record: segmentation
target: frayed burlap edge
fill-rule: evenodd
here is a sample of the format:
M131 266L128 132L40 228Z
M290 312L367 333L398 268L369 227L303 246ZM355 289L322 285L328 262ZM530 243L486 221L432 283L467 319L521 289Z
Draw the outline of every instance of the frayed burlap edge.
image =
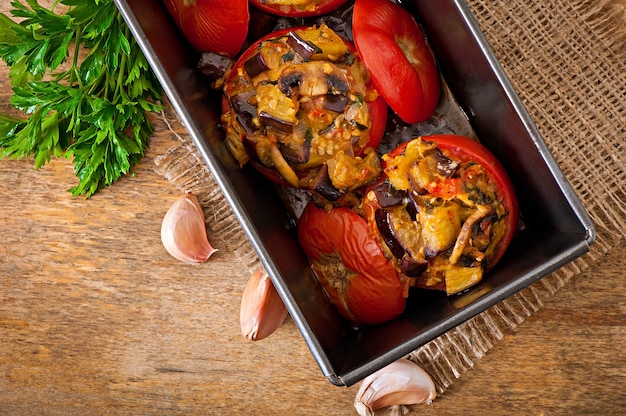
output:
M572 7L589 26L598 35L601 45L606 49L612 50L617 58L623 61L626 60L626 0L578 0L572 2Z
M566 42L548 53L531 47L524 58L533 70L518 67L515 55L520 52L509 45L525 45L549 23L535 6L529 6L526 1L468 1L481 27L488 28L501 17L493 9L507 16L508 37L487 37L517 90L537 124L553 154L594 222L598 237L590 252L506 300L453 329L410 354L409 358L418 363L430 373L440 394L471 368L498 342L541 308L546 301L575 276L588 269L626 238L625 183L623 142L624 124L624 109L616 109L615 105L624 104L620 91L626 90L622 69L626 52L625 17L623 1L575 1L561 0L538 7L555 10L569 18L569 25L551 26L551 30L561 30L564 34L562 39L550 41L554 34L546 33L537 43ZM155 169L182 192L193 191L206 211L208 228L223 241L226 249L235 252L235 258L247 259L243 265L251 270L259 265L257 256L200 155L174 114L164 114L179 143L155 160ZM575 93L603 83L602 76L615 76L609 90L596 92L598 102L607 104L600 117L591 116L582 97ZM584 61L599 68L581 69L582 82L576 79L559 79L556 93L543 86L554 83L556 67L550 67L558 59L572 71ZM567 40L573 30L580 31L580 23L588 29L582 38ZM568 48L580 49L587 47L584 54L601 54L593 57L574 54ZM614 181L597 180L600 173ZM572 121L577 129L571 130L568 126Z

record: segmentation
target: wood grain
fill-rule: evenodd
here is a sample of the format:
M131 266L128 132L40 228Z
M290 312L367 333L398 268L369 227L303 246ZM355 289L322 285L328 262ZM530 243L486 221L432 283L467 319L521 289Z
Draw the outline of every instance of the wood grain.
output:
M189 266L172 259L161 246L159 230L163 214L180 194L152 170L153 160L176 142L164 125L155 117L156 132L147 155L133 177L126 178L88 200L72 197L66 190L76 183L68 160L55 160L36 172L31 161L0 160L0 415L166 414L355 415L352 405L357 386L338 389L325 380L290 318L271 338L255 343L246 341L240 334L238 320L240 296L248 276L232 268L232 254L221 250L202 266ZM410 414L449 415L497 414L626 414L626 280L626 245L622 245L560 291L514 333L510 333L473 368L431 405L414 407ZM8 110L8 68L0 65L0 111ZM0 11L7 11L10 0L0 0Z

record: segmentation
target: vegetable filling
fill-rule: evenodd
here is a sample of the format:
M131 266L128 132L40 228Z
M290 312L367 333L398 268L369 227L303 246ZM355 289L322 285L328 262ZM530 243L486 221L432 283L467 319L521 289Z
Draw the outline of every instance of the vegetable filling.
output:
M338 198L344 193L369 184L379 176L381 170L379 158L372 155L372 149L368 148L371 127L370 112L367 104L377 97L375 90L368 88L369 74L358 58L352 53L344 40L325 25L296 29L282 35L262 41L249 56L244 55L243 64L236 66L224 84L225 110L222 116L228 148L241 165L251 160L260 166L277 171L281 178L290 186L313 190L330 200Z
M372 228L378 231L380 245L400 273L415 279L417 287L445 290L449 294L457 293L472 286L481 280L484 272L488 268L496 247L505 234L507 209L503 204L497 183L481 165L469 159L464 159L438 147L436 143L419 138L409 142L401 154L393 156L383 155L385 179L368 189L364 205L365 211Z

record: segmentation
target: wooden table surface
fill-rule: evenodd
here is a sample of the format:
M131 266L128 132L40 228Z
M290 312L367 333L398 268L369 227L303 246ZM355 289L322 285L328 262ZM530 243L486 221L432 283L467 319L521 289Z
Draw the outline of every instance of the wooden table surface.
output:
M167 254L160 241L161 218L180 193L153 170L153 160L176 142L161 121L155 118L156 130L147 155L134 176L126 178L88 200L71 196L66 190L76 184L70 161L56 160L35 172L32 161L0 160L0 415L137 414L356 415L352 403L358 386L343 388L332 386L322 375L296 327L290 319L272 336L260 342L247 342L240 334L238 318L240 298L247 276L229 273L230 253L220 251L206 264L194 267L176 261ZM448 415L499 414L626 414L626 279L626 245L620 245L611 255L566 285L514 333L510 333L431 405L417 407L411 414ZM8 69L0 65L0 111L8 110ZM7 11L10 0L1 0L0 11Z

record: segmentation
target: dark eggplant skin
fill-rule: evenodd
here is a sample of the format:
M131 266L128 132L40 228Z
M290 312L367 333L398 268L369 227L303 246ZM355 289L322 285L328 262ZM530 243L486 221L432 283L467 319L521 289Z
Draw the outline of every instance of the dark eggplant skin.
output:
M392 216L391 212L383 208L378 208L374 213L374 217L377 228L386 245L390 250L392 255L399 260L399 266L401 271L408 277L415 277L419 276L427 269L428 263L426 259L416 259L411 256L409 252L398 238L392 222Z
M333 186L328 173L328 167L325 163L320 169L310 189L325 198L329 201L337 201L343 194L342 192Z
M427 260L421 261L417 261L412 258L406 253L402 258L400 262L400 268L405 275L409 277L417 277L426 271L428 264Z
M253 55L245 62L243 66L245 70L251 78L253 78L265 71L269 69L269 68L260 52L258 52Z
M262 163L258 155L257 147L257 143L251 140L248 136L244 136L243 141L244 146L247 153L250 157L252 159L260 163Z
M288 35L286 43L299 55L305 60L309 60L314 54L318 53L322 53L321 49L312 43L303 39L296 33L292 31Z
M212 81L216 81L224 76L229 69L233 66L234 62L231 58L225 55L209 51L202 53L197 65L197 69L208 79Z
M395 257L401 259L405 254L405 250L403 246L396 237L391 221L391 216L390 212L384 209L377 209L375 212L375 221L379 231L388 248Z
M395 206L400 205L406 202L408 198L408 193L405 191L401 191L394 188L388 180L378 182L374 185L368 189L373 192L376 197L377 202L379 207L386 208Z
M452 177L459 167L461 163L457 161L451 159L444 155L438 147L436 150L433 150L432 155L436 160L436 169L438 174L446 178Z
M310 141L304 141L300 146L294 147L293 145L289 146L281 143L279 147L281 153L287 162L291 164L301 164L305 163L309 160L310 154L310 150L311 146Z
M230 97L230 104L236 115L239 122L248 134L253 134L256 129L253 120L257 115L257 110L256 106L250 103L250 99L254 98L256 94L255 90L249 90L234 95Z
M413 221L417 221L417 218L422 208L413 197L409 197L408 200L406 207L406 210L409 215ZM407 195L411 195L408 192Z
M262 110L259 114L259 122L265 126L268 126L280 131L287 133L293 133L293 123L279 118L272 115Z
M347 95L327 94L321 98L320 96L321 106L323 109L339 113L343 113L349 101L349 97Z

